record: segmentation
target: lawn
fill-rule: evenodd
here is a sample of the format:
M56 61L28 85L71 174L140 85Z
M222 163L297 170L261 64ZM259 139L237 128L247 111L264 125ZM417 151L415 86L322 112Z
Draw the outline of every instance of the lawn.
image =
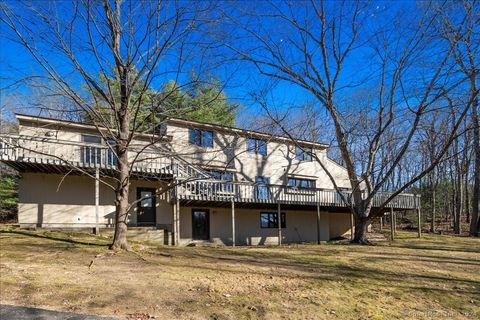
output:
M134 243L135 252L109 252L106 246L108 239L80 233L40 232L3 228L0 232L1 303L41 307L49 309L112 316L122 319L149 315L158 319L439 319L480 319L480 240L461 237L424 235L423 239L416 239L414 233L399 233L399 239L392 244L387 241L380 241L374 246L363 246L340 244L310 245L296 245L279 247L252 247L224 248L190 247L176 248Z

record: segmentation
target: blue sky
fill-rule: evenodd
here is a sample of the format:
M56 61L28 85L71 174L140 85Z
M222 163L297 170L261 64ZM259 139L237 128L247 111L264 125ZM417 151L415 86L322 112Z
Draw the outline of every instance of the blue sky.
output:
M2 105L10 105L10 112L17 101L11 96L20 95L32 95L35 90L18 82L23 78L44 73L24 46L12 41L16 37L3 25L0 51L1 93ZM238 116L240 124L257 114L263 111L248 98L250 94L265 86L271 85L271 79L260 76L255 68L250 64L244 63L225 63L216 68L213 73L226 83L225 91L232 100L240 103L244 106L240 111ZM280 110L286 110L289 106L300 105L313 101L312 95L300 88L287 82L277 82L269 93L271 106ZM369 68L368 51L360 50L354 52L345 65L344 76L341 80L341 84L349 84L357 82L371 73L373 69ZM69 67L61 60L56 58L53 53L49 51L49 47L40 47L43 53L56 64L56 67L68 76ZM381 11L386 8L393 12L401 8L410 6L413 2L378 2L377 10ZM277 37L279 42L283 42L282 35L278 31L278 26L265 20L263 29L273 37ZM67 16L72 13L66 2L58 2L58 10ZM186 67L180 82L185 81L197 62L192 60L192 67ZM41 33L47 31L46 29L32 27L32 31ZM89 55L81 57L85 63L91 63ZM172 77L167 76L160 79L156 86L158 87L162 81L166 81ZM75 30L82 34L86 32L80 28ZM375 23L375 19L373 15L368 21ZM176 57L172 57L165 61L174 61ZM2 114L11 117L11 113ZM335 2L327 4L334 6Z

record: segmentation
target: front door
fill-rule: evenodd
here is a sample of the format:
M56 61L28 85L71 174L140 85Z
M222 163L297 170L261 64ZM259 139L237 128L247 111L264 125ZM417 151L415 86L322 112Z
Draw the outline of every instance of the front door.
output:
M209 240L210 236L209 223L209 210L204 210L192 209L192 240Z
M155 215L156 208L155 193L156 193L155 189L151 188L137 188L137 200L140 200L137 205L137 225L156 225L156 213Z

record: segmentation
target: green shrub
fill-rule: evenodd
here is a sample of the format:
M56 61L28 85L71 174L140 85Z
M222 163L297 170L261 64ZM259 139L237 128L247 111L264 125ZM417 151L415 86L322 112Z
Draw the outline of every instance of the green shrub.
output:
M0 221L12 220L16 218L17 211L18 195L18 176L8 174L0 176Z

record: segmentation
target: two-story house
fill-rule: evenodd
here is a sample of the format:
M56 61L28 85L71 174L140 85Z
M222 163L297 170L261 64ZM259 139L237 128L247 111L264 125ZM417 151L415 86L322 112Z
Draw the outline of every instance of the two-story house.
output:
M327 157L328 145L309 141L293 141L289 138L235 128L171 118L165 122L153 145L144 147L152 142L152 135L138 133L133 144L139 152L132 152L131 159L135 159L130 187L130 201L133 205L129 217L129 225L155 227L173 234L175 244L187 244L193 241L208 241L229 245L235 244L250 245L324 241L351 233L352 217L321 165L314 158L319 159L345 193L349 193L350 183L345 169ZM113 185L116 160L110 140L100 135L93 125L18 114L19 134L15 136L2 136L0 150L0 160L20 172L18 223L25 227L70 228L113 227L115 214ZM410 194L401 194L388 206L397 209L417 208L420 199Z

